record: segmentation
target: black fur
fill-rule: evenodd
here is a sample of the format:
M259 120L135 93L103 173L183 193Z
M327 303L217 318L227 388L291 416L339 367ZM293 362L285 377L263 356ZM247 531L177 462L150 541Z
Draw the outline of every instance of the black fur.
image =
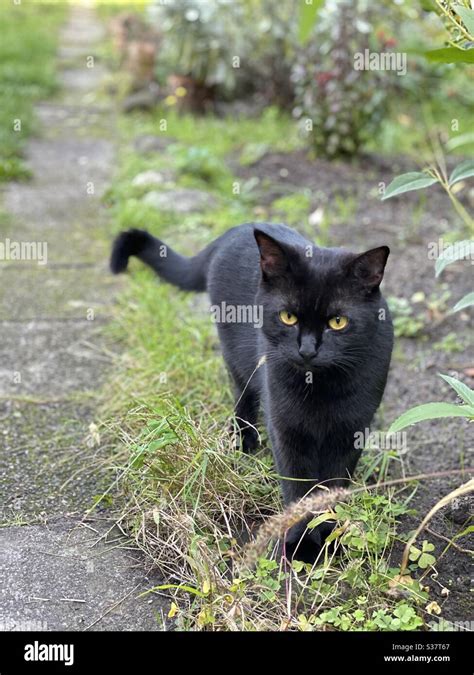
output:
M384 246L358 255L343 249L319 248L288 227L274 224L245 224L230 230L192 258L181 257L145 231L133 230L120 234L114 245L111 262L112 271L120 272L126 269L129 256L133 254L149 265L164 279L186 290L208 291L213 306L256 306L263 315L262 325L221 321L217 325L224 357L236 389L236 414L242 437L243 450L248 451L257 447L257 416L262 402L278 473L282 476L283 501L287 504L306 496L321 482L330 487L344 484L354 471L360 452L355 446L355 433L367 429L383 395L392 351L393 331L388 308L379 290L389 250ZM308 561L314 560L329 530L328 525L305 532L306 521L290 529L286 539L286 553ZM339 332L328 327L328 320L335 315L348 316L348 326ZM283 309L298 316L298 324L287 327L278 316ZM260 368L256 366L265 354L266 361Z
M205 291L207 280L206 276L209 259L212 249L212 245L193 258L188 258L181 256L173 251L162 242L145 231L134 229L120 233L114 242L110 264L112 272L116 274L126 270L130 256L135 256L154 269L162 278L184 290L193 291Z

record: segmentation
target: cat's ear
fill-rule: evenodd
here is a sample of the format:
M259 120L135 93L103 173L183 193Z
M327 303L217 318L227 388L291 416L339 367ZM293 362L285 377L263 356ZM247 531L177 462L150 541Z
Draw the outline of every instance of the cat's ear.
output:
M254 234L260 253L260 262L263 278L268 279L284 275L289 270L289 263L287 254L282 246L274 238L259 230L254 230Z
M391 249L386 246L382 246L368 251L359 255L352 260L349 267L351 273L363 286L369 290L374 290L379 286L383 278L385 266Z

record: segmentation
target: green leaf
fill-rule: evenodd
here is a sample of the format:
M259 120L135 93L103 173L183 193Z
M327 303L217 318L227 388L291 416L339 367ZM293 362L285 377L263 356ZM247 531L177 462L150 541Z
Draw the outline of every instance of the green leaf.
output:
M450 186L460 181L470 177L474 176L474 159L468 159L457 166L453 171L449 179L449 184Z
M159 591L174 589L178 590L182 590L197 596L201 598L205 597L203 593L197 589L184 584L165 584L163 585L155 586L141 593L138 597L140 598L152 593Z
M460 538L468 535L474 533L474 525L470 525L462 531L456 534L452 541L454 541Z
M458 301L454 307L452 308L451 313L454 313L461 310L473 305L474 305L474 292L469 292L471 293L466 294L462 299Z
M314 518L307 524L307 528L309 529L313 529L322 523L328 521L334 521L334 514L330 513L324 513Z
M422 553L418 561L418 565L421 569L425 569L435 564L436 560L436 558L432 555L428 553Z
M403 174L395 178L386 189L382 199L384 200L403 193L428 187L437 182L437 179L422 172L408 172L410 173Z
M301 44L305 44L309 38L315 22L318 11L324 3L324 0L311 0L308 2L305 0L300 0L301 5L299 23L299 40Z
M417 561L421 555L422 551L414 546L410 547L409 559L412 561Z
M454 5L453 10L460 16L465 27L469 33L472 39L474 40L474 10L464 7L460 5Z
M451 63L474 63L474 49L466 49L466 50L454 47L447 47L424 52L424 55L427 59L434 62Z
M466 405L459 406L451 403L443 402L433 402L414 407L402 414L389 428L388 434L395 433L409 426L423 421L448 417L459 417L474 418L474 406Z
M445 267L458 260L470 257L474 257L474 240L464 240L462 241L455 242L444 250L437 259L435 265L435 274L437 278Z
M292 569L296 572L298 573L304 570L305 565L302 561L296 560L292 560Z
M473 390L465 384L456 378L451 377L440 373L438 373L440 377L444 379L456 392L463 401L469 405L474 406L474 390Z
M474 143L474 132L465 132L467 133L460 134L455 136L446 142L446 149L450 151L462 146L468 144Z

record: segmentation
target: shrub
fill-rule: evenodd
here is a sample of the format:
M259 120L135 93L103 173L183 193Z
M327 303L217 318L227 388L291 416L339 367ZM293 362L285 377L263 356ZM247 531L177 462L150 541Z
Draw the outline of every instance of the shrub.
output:
M393 72L355 69L354 55L371 47L371 36L374 32L376 19L380 18L380 11L374 3L369 4L360 0L329 0L319 14L311 40L300 53L293 75L296 92L295 116L301 118L303 126L307 120L311 120L313 145L318 153L330 157L355 154L363 142L375 133L384 116L388 89L393 81ZM383 42L377 45L377 49L389 49L392 43L382 38Z
M242 25L243 6L239 3L233 3L228 0L217 0L212 3L203 3L198 0L180 0L170 4L154 3L150 9L150 19L162 33L163 40L158 61L158 77L162 82L174 77L178 86L183 85L195 99L204 97L213 98L218 87L223 95L236 89L238 69L233 61L233 56L243 53L239 42L243 39L243 30L236 30L235 25Z
M258 92L266 100L288 106L294 97L290 74L295 52L297 17L292 3L288 1L276 4L268 0L247 0L237 3L226 0L204 3L197 0L178 0L170 4L154 3L150 10L150 19L163 34L163 41L158 64L158 77L161 82L169 81L170 76L186 88L206 93L209 99L228 99L244 97ZM197 96L198 92L190 91L191 96Z

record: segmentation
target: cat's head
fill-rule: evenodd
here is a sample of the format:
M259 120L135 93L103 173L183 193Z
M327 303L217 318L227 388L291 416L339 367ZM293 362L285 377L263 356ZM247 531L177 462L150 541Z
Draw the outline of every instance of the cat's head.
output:
M281 242L256 228L255 236L260 253L261 279L257 300L263 308L263 332L267 340L267 359L283 359L290 365L303 371L312 371L321 368L336 368L343 372L363 361L374 347L372 341L381 320L386 320L385 311L381 305L380 285L390 249L385 245L358 255L343 249L318 248L314 246L302 247Z

